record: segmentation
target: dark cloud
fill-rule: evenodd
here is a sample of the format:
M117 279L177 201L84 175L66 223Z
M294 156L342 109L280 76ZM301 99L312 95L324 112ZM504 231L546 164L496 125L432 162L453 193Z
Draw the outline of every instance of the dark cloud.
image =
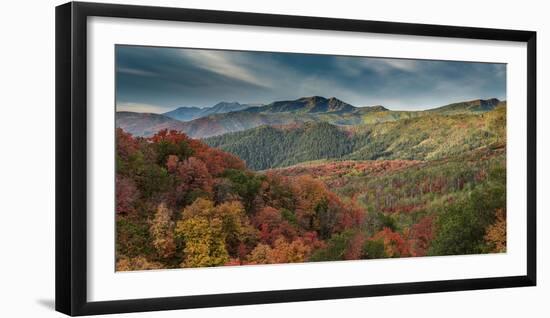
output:
M221 101L237 101L243 103L268 103L276 100L293 99L305 96L321 95L327 97L335 96L356 106L381 104L391 109L423 109L438 106L457 101L494 97L506 99L506 68L505 64L355 57L303 54L187 49L132 46L116 46L116 62L117 108L141 111L165 111L181 106L193 106L204 107L213 105Z

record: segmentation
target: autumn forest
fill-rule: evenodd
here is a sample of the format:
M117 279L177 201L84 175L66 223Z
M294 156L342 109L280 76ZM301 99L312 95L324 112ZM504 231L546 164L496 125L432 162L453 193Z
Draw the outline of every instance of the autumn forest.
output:
M148 137L134 136L119 127L116 132L116 232L117 271L152 269L348 260L505 252L506 248L505 162L505 103L497 102L486 111L469 111L481 101L464 104L465 111L443 111L407 118L346 126L317 122L279 126L263 125L253 129L204 139L191 138L181 131L163 129ZM381 117L378 111L367 116Z
M113 213L115 217L115 262L117 271L344 261L405 258L497 253L505 253L507 249L506 198L507 107L506 94L506 64L457 61L327 55L320 54L247 51L115 45L116 114L115 119L115 204Z

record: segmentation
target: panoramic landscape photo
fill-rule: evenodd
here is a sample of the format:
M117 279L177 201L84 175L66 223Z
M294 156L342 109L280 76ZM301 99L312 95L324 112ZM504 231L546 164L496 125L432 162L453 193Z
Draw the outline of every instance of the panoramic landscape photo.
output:
M386 58L116 45L115 50L116 72L116 207L116 271L355 260L498 253L506 253L506 64L494 63Z

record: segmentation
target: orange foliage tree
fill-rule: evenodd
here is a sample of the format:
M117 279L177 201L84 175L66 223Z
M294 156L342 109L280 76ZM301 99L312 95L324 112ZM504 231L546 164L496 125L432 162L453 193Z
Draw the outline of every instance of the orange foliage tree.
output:
M266 244L259 243L254 250L250 254L248 261L253 264L266 264L289 263L304 262L311 253L312 249L310 245L306 244L301 238L299 238L289 243L284 238L280 237L275 242L273 248Z
M411 256L409 244L398 232L393 232L390 228L384 227L383 230L375 234L370 240L375 241L381 240L384 244L385 254L389 257L402 257Z

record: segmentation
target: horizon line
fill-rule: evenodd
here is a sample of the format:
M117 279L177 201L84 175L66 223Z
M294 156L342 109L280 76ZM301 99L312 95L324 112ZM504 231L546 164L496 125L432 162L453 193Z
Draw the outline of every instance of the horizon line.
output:
M310 96L303 96L295 99L277 100L266 104L258 103L243 103L236 101L229 102L223 100L211 106L200 107L196 106L181 106L160 112L146 111L142 111L118 110L119 105L115 102L115 112L127 112L162 115L181 108L193 109L194 108L203 110L212 108L221 103L237 103L241 105L252 105L249 107L240 110L243 110L254 107L260 107L269 105L276 102L294 101L302 99L313 98L320 97L327 100L332 99L336 99L357 108L382 107L386 108L389 111L395 111L410 112L425 111L447 106L454 104L472 102L479 100L485 101L495 99L501 102L505 102L507 100L495 97L485 98L477 98L465 100L455 101L438 106L428 107L421 109L413 109L407 110L397 109L393 109L381 104L358 106L348 103L334 96L328 98L320 95L314 95ZM160 106L129 102L124 104L134 105L138 107L144 107L159 108Z

